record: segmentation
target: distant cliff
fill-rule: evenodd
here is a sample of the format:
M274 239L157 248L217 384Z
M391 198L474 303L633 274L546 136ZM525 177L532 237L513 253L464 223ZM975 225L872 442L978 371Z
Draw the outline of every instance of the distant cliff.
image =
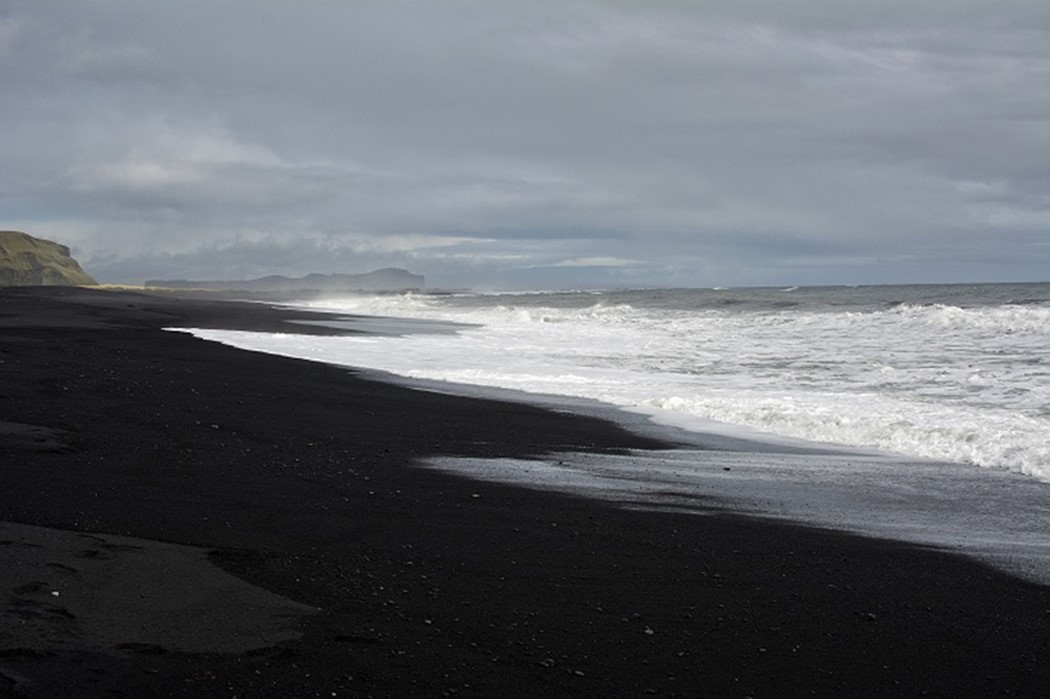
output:
M425 287L425 277L397 268L387 268L363 274L311 274L304 277L292 278L281 276L270 276L249 280L227 281L153 280L146 281L146 286L179 289L229 290L259 292L340 291L396 291L421 289Z
M85 272L71 256L68 247L49 240L36 238L20 231L0 231L0 286L63 286L96 285L96 280Z

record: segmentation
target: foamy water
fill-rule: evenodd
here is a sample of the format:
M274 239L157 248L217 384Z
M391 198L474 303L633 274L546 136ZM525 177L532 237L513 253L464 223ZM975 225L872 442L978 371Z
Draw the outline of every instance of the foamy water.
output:
M849 289L637 291L633 292L438 296L361 296L304 304L311 308L376 317L331 321L381 334L334 337L193 330L198 336L250 349L386 372L459 392L513 389L574 410L595 409L569 397L598 400L621 411L600 411L636 426L643 419L692 431L703 448L610 455L563 453L547 460L432 458L418 464L466 476L605 500L619 506L705 514L722 509L918 543L964 553L1031 581L1050 583L1050 284L976 287L880 287Z
M712 420L761 433L883 451L907 457L977 465L1050 480L1050 285L990 285L980 286L638 291L436 296L360 296L309 303L307 307L341 313L400 317L467 324L456 333L334 337L196 331L200 336L263 351L383 371L407 377L599 400L683 428L710 431Z

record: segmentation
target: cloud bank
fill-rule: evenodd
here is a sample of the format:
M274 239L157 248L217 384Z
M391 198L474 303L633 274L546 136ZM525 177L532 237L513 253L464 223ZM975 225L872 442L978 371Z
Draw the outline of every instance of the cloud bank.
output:
M620 286L1046 280L1050 264L1050 6L1043 2L754 2L405 1L377 3L198 1L149 3L0 2L0 74L6 99L0 118L0 211L4 225L66 242L92 274L107 281L133 282L153 277L247 277L273 273L356 272L387 265L407 266L440 286Z

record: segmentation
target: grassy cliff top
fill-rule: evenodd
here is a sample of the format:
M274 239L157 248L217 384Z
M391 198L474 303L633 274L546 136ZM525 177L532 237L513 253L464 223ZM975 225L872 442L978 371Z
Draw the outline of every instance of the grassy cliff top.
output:
M32 236L22 231L0 231L0 286L18 286L57 285L61 286L96 285L96 280L84 271L76 260L71 257L69 248L56 242Z

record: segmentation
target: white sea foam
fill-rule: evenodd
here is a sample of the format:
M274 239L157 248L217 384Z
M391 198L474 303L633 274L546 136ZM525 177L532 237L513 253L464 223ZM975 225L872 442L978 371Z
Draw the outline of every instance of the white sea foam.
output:
M705 297L652 292L593 294L434 297L422 296L364 296L310 303L309 307L343 313L389 316L470 324L455 334L412 334L399 337L313 337L201 331L202 336L266 351L391 372L408 377L595 399L652 416L656 421L708 430L710 419L776 435L883 450L906 456L975 464L1050 479L1050 305L996 304L972 307L941 303L842 303L839 296L796 289L755 298L708 290Z
M913 298L930 290L817 292L805 288L744 293L733 290L461 296L365 296L311 303L309 307L336 312L443 322L442 332L411 333L411 323L387 322L381 327L407 334L326 337L195 330L196 335L250 349L382 371L418 380L518 390L528 393L599 400L664 424L697 432L707 449L616 456L563 453L552 461L431 458L426 465L467 475L610 500L621 505L702 513L718 507L939 546L968 553L1026 578L1050 584L1050 289L1035 301L965 303L955 289L938 290L939 301ZM979 289L975 296L1019 291ZM844 446L821 451L812 442ZM765 445L739 443L740 438L760 439Z

